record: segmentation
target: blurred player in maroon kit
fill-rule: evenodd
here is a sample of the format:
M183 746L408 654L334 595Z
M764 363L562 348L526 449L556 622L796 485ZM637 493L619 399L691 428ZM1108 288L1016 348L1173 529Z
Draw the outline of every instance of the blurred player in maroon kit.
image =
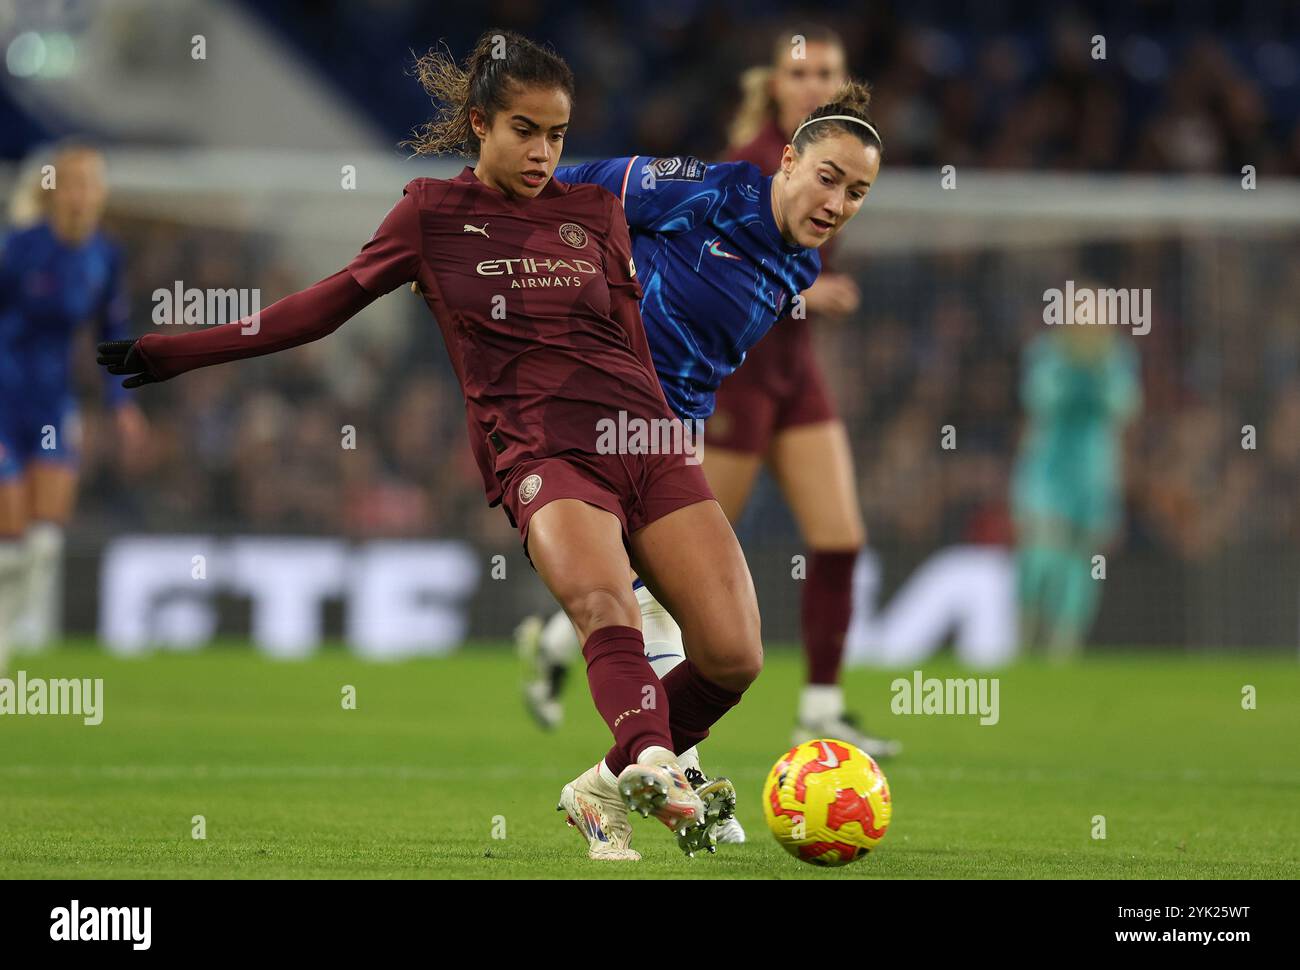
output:
M815 355L809 318L790 317L769 330L717 392L715 412L706 427L705 475L730 521L740 520L761 465L766 464L790 507L809 552L801 606L802 639L807 661L807 682L800 701L793 741L797 743L821 737L835 737L855 743L876 757L892 756L901 750L897 742L868 735L846 711L840 681L844 642L850 619L853 568L866 537L855 484L856 477L847 433L836 413ZM831 29L806 26L781 32L775 40L772 66L751 69L741 78L746 97L731 130L730 158L752 162L767 174L776 170L793 131L814 108L829 101L848 78L842 41ZM858 310L861 296L851 276L831 270L835 242L821 247L822 273L803 295L809 315L842 319Z
M419 155L458 151L477 156L477 164L450 180L415 178L361 253L344 269L250 318L199 332L101 344L99 360L133 387L208 365L287 349L330 333L377 298L406 283L415 282L440 327L466 400L469 437L491 505L502 503L535 568L580 633L593 698L616 740L605 759L563 788L560 806L587 841L591 858L632 860L628 809L654 814L674 831L686 852L712 846L712 829L734 807L734 789L722 779L693 791L674 756L701 741L756 677L763 664L756 597L740 546L699 469L682 454L602 454L596 447L601 420L673 420L654 369L638 309L640 296L624 214L618 200L602 187L552 182L570 116L574 79L563 59L514 33L485 32L462 69L444 52L431 52L417 63L420 79L441 110L410 143ZM690 658L660 681L644 656L639 607L631 586L632 568L679 621L692 648Z

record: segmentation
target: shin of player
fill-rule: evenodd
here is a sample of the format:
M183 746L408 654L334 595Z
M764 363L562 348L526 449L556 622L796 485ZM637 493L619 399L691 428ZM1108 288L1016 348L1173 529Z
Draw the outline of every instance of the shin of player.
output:
M40 649L46 647L61 633L59 619L61 612L61 588L64 542L64 531L61 525L52 521L36 521L29 526L25 540L27 562L26 577L23 585L21 611L15 624L15 645L29 649Z
M26 548L21 536L13 535L0 535L0 675L7 673L9 659L13 650L15 622L20 612L26 569Z

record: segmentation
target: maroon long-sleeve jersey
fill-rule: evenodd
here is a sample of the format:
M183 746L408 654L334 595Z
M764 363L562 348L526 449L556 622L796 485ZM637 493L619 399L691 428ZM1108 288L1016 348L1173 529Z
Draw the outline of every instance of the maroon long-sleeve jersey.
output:
M254 327L242 320L195 334L145 336L138 349L155 374L162 379L204 365L271 352L324 336L376 298L404 284L415 281L438 323L465 397L470 440L491 505L499 503L504 473L521 461L574 451L594 454L601 419L672 417L654 370L638 307L640 296L624 214L618 200L602 187L549 182L537 197L511 199L482 183L468 166L454 180L415 178L365 247L344 270L263 310Z

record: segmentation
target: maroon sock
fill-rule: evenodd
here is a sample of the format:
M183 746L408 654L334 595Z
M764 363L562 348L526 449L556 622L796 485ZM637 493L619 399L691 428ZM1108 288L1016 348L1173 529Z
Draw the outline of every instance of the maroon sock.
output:
M679 754L700 743L708 737L710 728L729 710L741 700L742 693L728 690L705 678L688 658L668 672L663 682L669 700L670 722L674 752Z
M740 701L742 694L725 689L702 676L689 659L678 664L662 679L667 701L672 738L670 749L679 754L698 744L708 737L711 726ZM617 775L632 761L623 754L619 746L615 745L605 757L606 765Z
M611 626L599 629L590 635L583 647L591 693L596 707L615 737L615 745L606 761L616 774L633 761L642 750L653 745L671 747L668 695L644 654L644 642L641 632L632 627Z
M844 648L845 637L850 620L853 570L858 556L857 551L814 551L811 555L802 598L802 635L808 671L808 683L815 685L833 685L838 683Z

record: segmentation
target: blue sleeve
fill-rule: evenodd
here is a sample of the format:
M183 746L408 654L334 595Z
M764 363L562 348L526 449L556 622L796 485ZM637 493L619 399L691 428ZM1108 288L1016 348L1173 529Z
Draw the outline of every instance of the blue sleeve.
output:
M130 307L124 279L124 270L121 252L115 245L110 248L110 269L108 282L98 316L100 333L99 339L105 341L130 339ZM116 407L126 401L128 396L118 376L110 375L105 371L105 401L111 407Z
M661 157L626 156L579 165L562 167L555 175L560 181L597 184L612 192L622 203L629 228L645 232L674 233L687 231L705 220L724 195L722 189L731 165L708 165L693 156Z
M623 196L623 180L636 156L594 161L577 165L564 166L557 169L554 177L563 182L601 185L621 200Z

